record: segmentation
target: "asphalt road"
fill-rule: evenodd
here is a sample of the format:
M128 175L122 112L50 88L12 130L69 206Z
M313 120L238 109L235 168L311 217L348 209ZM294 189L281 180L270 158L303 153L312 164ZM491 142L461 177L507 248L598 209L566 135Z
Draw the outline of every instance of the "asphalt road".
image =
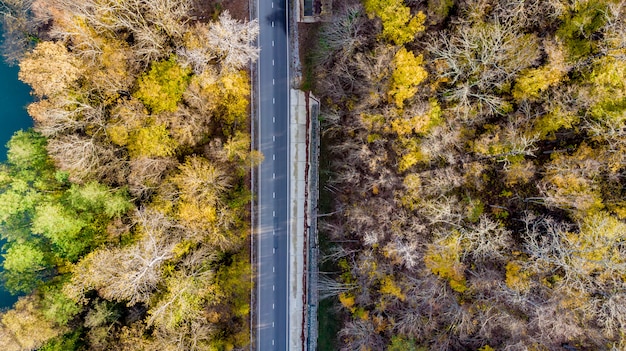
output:
M258 168L257 215L258 221L257 256L257 351L288 350L288 268L289 172L289 107L288 52L286 0L257 0L258 16L260 28L259 40L260 54L258 62L259 106L257 126L259 148L264 156L264 161Z

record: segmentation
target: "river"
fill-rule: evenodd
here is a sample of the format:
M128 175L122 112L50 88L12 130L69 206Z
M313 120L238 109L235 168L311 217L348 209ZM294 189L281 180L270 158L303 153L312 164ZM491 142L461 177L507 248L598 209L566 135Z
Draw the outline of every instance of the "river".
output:
M32 121L26 111L26 105L33 100L30 95L30 88L18 80L18 66L9 66L0 58L0 162L6 161L6 148L5 146L15 131L22 129L26 129L32 126ZM0 282L0 308L4 308L12 306L17 299L4 289ZM1 255L0 257L0 262L4 260Z

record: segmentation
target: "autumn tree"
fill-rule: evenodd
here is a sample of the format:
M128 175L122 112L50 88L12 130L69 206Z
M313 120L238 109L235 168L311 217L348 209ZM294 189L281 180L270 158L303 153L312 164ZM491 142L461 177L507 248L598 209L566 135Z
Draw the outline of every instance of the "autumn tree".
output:
M181 99L188 82L189 71L184 69L178 65L173 55L169 60L156 63L152 65L150 71L139 80L139 89L136 94L136 97L143 101L146 106L152 113L156 114L166 111L172 112L177 109L177 104Z
M393 100L398 108L402 108L404 104L404 101L414 96L417 91L417 87L427 76L427 72L422 66L422 62L423 60L421 55L415 57L413 53L406 51L403 46L395 55L393 60L394 70L391 76L391 85L388 95L389 93L390 100Z
M375 16L380 18L383 26L382 37L398 45L401 45L413 41L418 33L425 29L424 24L426 17L422 11L413 16L409 7L405 5L402 0L385 1L375 0L365 0L364 7L371 19Z
M34 297L29 296L20 298L13 309L1 315L1 319L2 325L0 333L4 334L0 341L7 350L27 350L39 348L49 339L62 334L66 329L49 320L44 317L39 309L39 301Z
M251 267L243 244L249 234L247 205L251 197L245 180L250 168L263 158L257 151L250 150L250 136L247 132L250 90L247 64L259 54L253 43L258 31L258 23L238 21L226 12L210 23L194 20L190 1L157 0L148 3L142 0L103 1L35 0L32 7L35 25L46 23L44 36L39 37L35 47L21 62L20 78L32 86L36 101L27 108L35 121L35 131L20 132L11 140L6 164L0 166L0 223L5 244L4 278L10 289L31 294L1 317L0 342L8 349L72 350L81 347L95 350L184 349L243 349L249 342L249 295Z
M70 55L66 47L61 43L57 43L45 41L37 45L33 51L20 61L20 67L19 78L23 81L31 86L35 94L41 97L53 97L71 87L81 75L82 71L79 61Z

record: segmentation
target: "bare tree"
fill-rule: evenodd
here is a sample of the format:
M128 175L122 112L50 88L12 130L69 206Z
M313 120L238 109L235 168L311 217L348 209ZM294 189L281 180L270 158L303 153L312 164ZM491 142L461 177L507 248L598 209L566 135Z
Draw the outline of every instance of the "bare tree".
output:
M480 26L463 23L458 26L453 33L442 32L438 37L433 37L428 47L435 64L440 68L439 75L448 78L451 86L446 94L450 100L457 102L463 119L468 120L474 117L472 110L484 114L499 114L503 106L503 102L499 96L493 94L493 90L502 87L506 82L510 82L519 71L535 63L540 55L538 39L534 35L521 34L515 22L495 19L492 23L486 23Z
M337 296L342 293L348 292L358 287L358 284L352 284L342 283L322 273L318 280L318 284L317 288L319 292L319 298L322 299Z
M319 34L324 47L320 48L316 60L319 64L326 65L330 65L333 59L343 62L349 61L357 48L361 47L367 40L365 33L367 21L361 6L349 6L342 10L334 13L335 18L331 21L323 25ZM333 63L334 66L339 63Z
M357 319L346 323L339 333L339 337L344 343L340 350L343 351L359 351L371 349L374 350L383 350L385 345L382 338L378 332L377 333L371 320Z
M130 160L130 172L128 178L129 189L131 193L139 198L148 198L150 194L156 190L163 180L168 171L174 168L178 162L172 158L159 158L139 157Z
M184 45L178 48L176 52L182 65L191 67L196 75L202 74L207 68L211 67L211 62L218 58L217 54L213 48L206 44L206 39L209 35L209 26L202 23L197 23L189 29L184 38Z
M220 16L218 21L211 23L207 35L207 41L212 50L214 50L220 58L223 66L229 69L238 69L244 67L248 62L256 60L258 56L258 48L253 44L257 37L259 30L258 21L256 20L243 23L231 17L228 11L224 11Z
M156 286L161 282L161 265L173 256L176 234L171 234L177 230L172 222L163 215L157 211L138 210L136 216L140 230L140 236L139 241L127 247L119 248L101 249L89 255L78 264L75 270L72 282L66 289L68 293L79 300L86 291L94 289L103 297L109 300L124 301L130 306L140 302L147 302Z
M49 140L47 147L48 151L55 162L60 169L69 172L72 180L81 183L92 179L124 182L127 170L126 162L117 155L117 151L109 144L101 143L91 137L86 137L75 134L70 134Z
M511 232L506 229L500 224L491 220L483 214L480 218L478 223L466 229L461 229L461 239L465 256L471 257L473 262L502 261L505 259L505 254L509 251L513 241L511 236Z

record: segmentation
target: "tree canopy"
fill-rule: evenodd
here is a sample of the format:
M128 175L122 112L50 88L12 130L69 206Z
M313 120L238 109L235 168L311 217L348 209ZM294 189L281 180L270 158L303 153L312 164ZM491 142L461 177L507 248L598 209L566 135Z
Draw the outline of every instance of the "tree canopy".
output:
M13 309L0 313L0 347L4 350L241 350L249 345L249 285L251 270L247 242L249 234L248 205L251 197L246 180L253 160L262 158L251 150L248 130L250 83L246 69L259 50L251 45L258 32L257 21L245 22L234 18L226 11L216 12L210 21L194 20L192 1L97 1L35 0L22 4L1 4L0 9L46 25L31 27L39 36L32 45L22 45L25 54L14 53L20 64L19 78L32 87L36 100L27 109L35 121L33 130L17 132L8 144L7 162L0 166L0 224L4 261L2 278L10 291L23 294ZM32 11L17 11L27 5Z
M324 275L319 289L339 321L334 349L345 350L592 350L624 349L626 267L622 243L626 216L624 197L624 127L626 108L624 93L626 15L623 1L606 0L564 3L556 1L361 1L340 1L330 22L322 24L312 66L313 91L322 101L321 205L325 206L319 222ZM328 312L317 317L326 322Z

